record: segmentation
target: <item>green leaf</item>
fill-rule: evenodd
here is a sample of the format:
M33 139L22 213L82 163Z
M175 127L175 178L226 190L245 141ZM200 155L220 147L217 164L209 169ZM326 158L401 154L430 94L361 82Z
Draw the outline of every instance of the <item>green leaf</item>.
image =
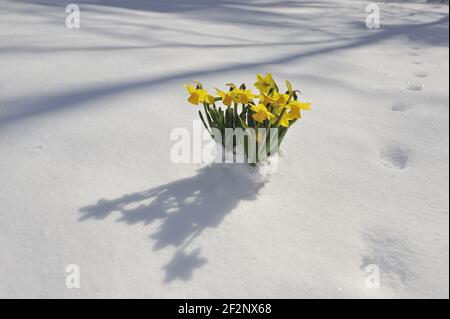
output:
M279 123L282 117L286 111L286 108L284 108L276 122L273 124L273 127L278 127L279 125Z
M212 138L214 139L213 135L210 130L205 121L201 111L199 111L199 115L202 122L206 129L209 133Z
M225 114L225 126L226 128L231 126L232 118L231 119L232 114L230 113L230 109L228 109L230 108L226 109Z
M293 92L292 86L290 82L287 80L286 81L286 85L289 93Z
M249 107L247 110L247 122L249 127L255 127L255 122L251 115L253 114L253 112Z
M246 123L245 122L240 116L239 118L239 122L241 127L245 129L249 128L248 124Z
M215 110L214 110L208 107L210 106L204 105L204 107L208 123L211 128L217 128L217 122L215 119Z

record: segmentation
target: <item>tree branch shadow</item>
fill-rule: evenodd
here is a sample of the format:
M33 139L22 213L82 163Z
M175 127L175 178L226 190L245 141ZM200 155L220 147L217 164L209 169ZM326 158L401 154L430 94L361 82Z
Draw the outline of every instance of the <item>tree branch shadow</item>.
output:
M425 41L433 45L443 45L448 46L448 14L432 22L420 24L407 24L391 26L386 26L378 30L373 30L350 40L340 41L332 41L330 45L320 47L307 50L302 49L294 53L290 53L252 62L242 62L228 63L224 65L195 70L178 71L172 74L163 75L158 77L140 78L132 80L112 82L101 87L94 87L90 86L68 91L61 91L39 95L6 99L0 100L0 105L6 106L0 114L0 124L4 124L17 119L55 110L61 110L68 107L72 107L87 103L109 96L113 96L138 90L159 87L171 82L181 83L219 73L224 74L246 70L256 70L260 72L270 65L287 65L301 60L332 53L370 45L397 37L416 37L418 43ZM365 28L361 23L352 23L355 30Z
M215 164L200 169L195 176L183 179L143 191L124 195L118 198L110 200L101 199L96 204L80 208L82 215L79 220L84 221L91 219L104 219L114 212L118 212L120 216L118 221L131 225L138 223L147 225L157 221L161 222L157 231L150 236L155 251L172 246L176 248L176 252L171 260L164 267L166 274L164 282L168 283L176 279L189 280L194 269L202 267L208 260L200 256L200 248L190 250L194 239L207 229L218 227L227 215L243 200L256 200L258 190L265 184L243 169L239 169L240 165L236 164L230 166Z

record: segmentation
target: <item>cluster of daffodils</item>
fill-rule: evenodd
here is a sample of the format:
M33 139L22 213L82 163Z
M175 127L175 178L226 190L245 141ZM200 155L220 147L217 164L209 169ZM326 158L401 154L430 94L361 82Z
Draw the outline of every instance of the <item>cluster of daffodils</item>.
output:
M290 82L286 80L286 90L283 94L271 74L262 75L257 73L257 81L254 85L258 91L253 91L244 84L238 87L232 83L226 85L230 88L224 91L216 88L216 94L212 95L198 82L194 85L186 85L189 94L188 102L194 105L203 105L204 114L199 110L200 118L212 137L217 140L217 134L213 132L220 132L220 142L227 148L225 130L230 129L255 130L254 141L248 140L252 135L247 136L247 140L243 143L246 155L250 144L259 144L263 143L265 155L273 155L273 149L277 150L287 131L302 115L301 110L310 110L310 103L299 101L300 91L293 89ZM267 133L261 134L260 130L266 132L275 128L277 132L276 142ZM235 148L239 140L233 137L231 148ZM263 157L259 156L256 161ZM220 101L223 106L219 105Z

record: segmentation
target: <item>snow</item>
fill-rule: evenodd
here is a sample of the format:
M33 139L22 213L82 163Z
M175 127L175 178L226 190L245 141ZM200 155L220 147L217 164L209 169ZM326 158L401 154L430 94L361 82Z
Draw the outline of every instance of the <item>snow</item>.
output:
M439 3L377 2L381 9L381 29L367 29L365 25L367 1L255 1L220 0L162 1L77 0L81 10L81 29L68 29L65 25L65 0L0 0L0 293L1 298L157 297L162 298L449 298L449 139L448 5ZM170 130L179 127L191 128L198 109L187 104L183 84L197 79L210 89L232 81L253 83L256 73L272 72L279 81L289 80L303 91L305 101L312 101L313 108L290 130L283 143L278 172L263 180L241 165L172 164L170 160ZM80 289L67 289L65 267L71 263L80 266ZM369 264L380 267L380 288L366 286Z

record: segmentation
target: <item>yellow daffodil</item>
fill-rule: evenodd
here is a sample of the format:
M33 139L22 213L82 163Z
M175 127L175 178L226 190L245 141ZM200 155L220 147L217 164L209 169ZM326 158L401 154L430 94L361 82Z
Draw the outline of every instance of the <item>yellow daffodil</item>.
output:
M287 103L289 99L289 95L287 94L279 94L278 92L274 92L273 96L274 104L275 105L280 107L284 107Z
M223 104L229 107L230 107L233 101L233 91L227 92L222 91L216 88L217 93L222 99Z
M296 121L302 117L301 110L310 110L311 103L296 101L300 95L300 91L294 88L290 82L286 81L286 90L281 90L270 74L257 74L257 81L254 85L258 89L252 88L256 95L244 83L239 86L228 82L226 89L222 90L217 88L214 96L210 95L199 82L195 82L191 85L185 85L189 95L188 102L195 105L204 104L204 110L200 110L199 115L203 124L213 139L219 142L216 138L216 129L222 136L222 146L232 151L236 150L239 144L244 144L244 153L249 163L257 163L274 154L277 150L274 146L279 146L285 134ZM256 134L251 134L247 140L232 139L232 145L226 144L225 131L230 128L235 129L254 129ZM274 140L272 136L262 132L271 128L278 128L282 134L278 136L278 140ZM250 158L251 151L255 144L260 143L256 146L258 153ZM221 101L220 105L216 105L214 101Z
M269 96L264 94L259 95L260 103L265 105L270 104L274 102L272 97Z
M271 88L275 87L275 83L270 73L267 73L264 77L260 74L257 74L257 82L254 83L254 86L259 90L261 94L267 94L270 90Z
M287 106L290 110L290 111L288 115L290 120L294 119L301 118L301 110L310 110L311 108L310 109L311 104L309 103L295 101L291 101Z
M257 104L259 105L253 105L251 108L252 111L255 112L252 116L253 119L258 122L262 122L267 119L270 120L271 120L276 117L275 116L267 110L266 106L262 104Z
M248 104L249 103L253 100L252 99L256 97L252 92L250 89L245 90L239 89L234 89L231 93L233 97L233 101L236 103Z
M289 95L287 94L279 94L278 92L274 92L272 98L271 96L272 103L275 107L274 112L275 113L279 115L283 110L286 106L288 104L286 104L289 98Z
M252 92L251 90L247 90L237 89L235 88L234 90L230 91L230 94L233 100L233 102L238 103L247 104L253 101L251 100L256 97Z
M188 102L194 105L198 105L200 103L205 103L212 104L215 102L215 98L209 94L206 90L199 88L195 88L195 87L191 85L187 85L186 88L190 95L189 99L188 97Z
M282 115L280 119L279 124L280 125L284 127L289 127L289 123L290 117L289 119L289 114L285 111L283 115Z

